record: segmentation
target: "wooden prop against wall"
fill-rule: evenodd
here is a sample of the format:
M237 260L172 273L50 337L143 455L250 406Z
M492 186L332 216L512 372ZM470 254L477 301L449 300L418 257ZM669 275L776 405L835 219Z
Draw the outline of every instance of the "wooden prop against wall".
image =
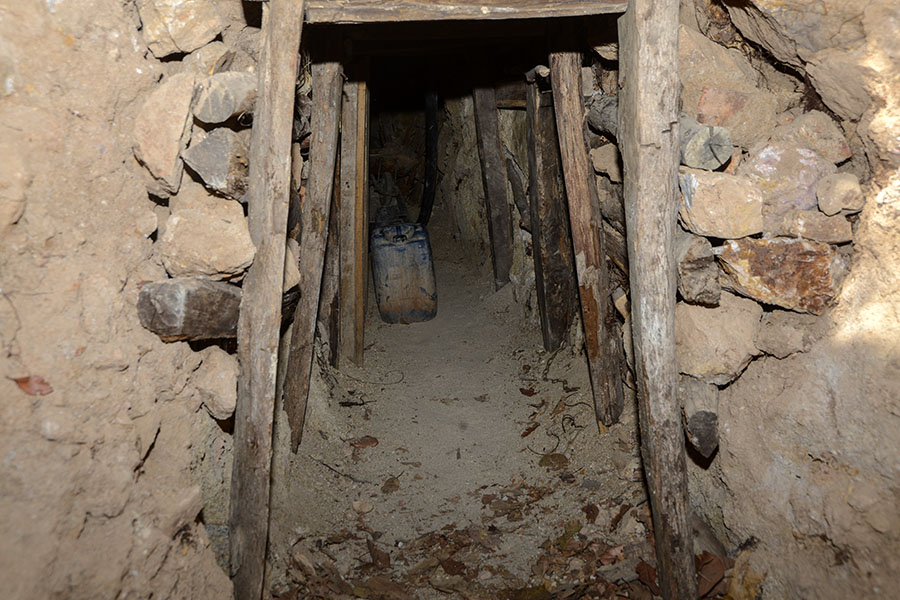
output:
M234 431L234 456L230 503L230 541L231 569L236 600L257 600L262 596L269 517L270 473L278 354L290 180L291 134L301 32L304 10L304 0L271 0L263 10L263 40L259 64L258 97L251 137L249 187L249 229L258 253L244 281L237 336L240 372Z
M624 405L622 382L623 364L623 349L612 308L605 248L597 189L585 137L585 110L582 98L581 75L581 53L565 50L550 52L551 81L568 206L578 279L586 351L597 419L608 426L618 421ZM553 32L552 45L558 48L569 48L579 36L571 24L557 25Z
M368 89L365 79L366 73L365 65L357 63L348 71L352 77L343 84L344 93L341 128L341 158L340 181L342 203L340 209L340 328L338 352L338 361L342 364L349 360L361 367L363 363L365 299L367 288L368 256Z
M473 92L476 133L485 197L495 289L499 289L509 282L509 277L512 261L511 223L507 199L507 176L505 158L500 139L498 109L493 87L476 87Z
M631 0L628 10L618 21L620 68L619 121L618 132L625 173L624 184L630 270L631 300L643 463L647 480L653 521L661 594L666 599L697 598L685 468L685 442L677 393L678 373L676 363L674 333L674 314L676 295L674 255L674 232L678 200L677 171L680 150L678 126L679 89L677 43L679 0Z
M311 127L310 164L306 198L301 212L303 225L300 249L301 297L296 309L292 331L284 393L284 405L291 431L291 449L296 452L301 440L305 419L313 352L313 346L321 288L338 146L338 134L341 110L342 68L339 59L340 41L332 34L315 44L312 68L313 103Z
M573 253L566 207L566 198L560 162L560 153L552 102L542 102L542 94L533 72L530 72L525 99L528 129L529 205L536 287L544 348L548 351L556 350L565 338L575 313L577 302L577 288Z

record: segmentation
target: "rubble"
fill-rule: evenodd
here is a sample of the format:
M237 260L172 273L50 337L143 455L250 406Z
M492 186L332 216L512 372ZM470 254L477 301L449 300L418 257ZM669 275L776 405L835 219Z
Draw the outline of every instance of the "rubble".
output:
M820 179L816 186L816 193L819 210L827 215L848 214L859 212L863 207L865 200L857 175L849 173L836 173Z
M217 346L212 346L203 351L203 361L190 380L196 392L197 399L201 401L206 409L212 417L218 420L226 420L234 414L237 398L237 381L239 368L236 357L229 354Z
M821 314L835 297L846 268L843 259L831 245L808 240L778 237L769 239L746 239L729 241L715 251L725 274L722 280L723 287L762 302L801 312Z
M724 292L721 296L718 308L708 308L680 302L676 305L675 316L676 359L681 373L692 376L704 382L719 385L726 385L738 376L755 355L759 354L754 342L763 310L756 302Z
M193 115L201 122L209 124L218 124L223 123L235 116L252 112L255 105L257 94L257 78L255 74L235 71L226 71L215 74L200 82L198 89L197 98L194 104Z
M178 191L183 173L183 164L181 153L190 138L191 126L191 103L193 99L195 87L195 79L193 75L184 73L170 76L147 98L136 119L133 133L135 142L134 147L135 156L145 167L152 177L148 184L148 190L153 194L160 197L166 197Z
M710 242L705 238L693 235L677 228L675 246L675 261L677 272L677 288L683 299L688 303L709 306L716 306L719 302L721 291L721 286L719 282L719 269L714 256Z
M773 132L770 141L783 142L804 148L808 148L816 152L833 163L838 164L850 158L851 152L848 144L837 124L827 115L820 111L813 110L795 117L793 121L776 127Z
M682 193L681 207L679 213L680 219L687 229L699 235L728 239L735 239L763 232L763 195L755 183L748 178L694 169L681 168L679 175L679 183Z
M183 152L184 161L200 177L207 188L230 199L241 200L247 192L249 168L249 149L239 134L229 128L218 128L209 133L201 142L194 144Z
M790 237L797 237L834 244L842 244L852 240L852 229L850 223L845 217L839 215L828 216L817 210L800 210L792 211L785 215L782 221L782 228L776 233Z
M223 29L225 24L219 16L214 4L200 0L138 0L136 4L140 15L144 40L151 52L159 59L175 53L189 53L213 40Z

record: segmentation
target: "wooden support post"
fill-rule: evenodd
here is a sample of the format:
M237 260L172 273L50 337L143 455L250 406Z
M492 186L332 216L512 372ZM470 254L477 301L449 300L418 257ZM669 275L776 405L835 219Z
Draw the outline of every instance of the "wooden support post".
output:
M581 77L581 54L572 50L552 51L550 57L551 80L566 192L568 200L587 356L597 418L608 426L618 421L624 405L622 382L622 346L611 304L605 248L597 187L588 152L585 135L585 111L582 98ZM553 44L562 47L572 44L576 36L571 25L561 25Z
M291 447L295 453L301 440L306 411L312 360L314 338L321 287L333 188L341 106L342 72L335 46L339 48L338 39L322 39L322 44L316 46L317 51L332 51L325 57L313 57L312 71L313 103L311 127L310 167L306 197L301 211L302 233L300 248L301 298L295 313L284 393L284 404L291 430Z
M337 158L333 184L332 207L329 217L327 242L326 247L319 304L318 325L322 327L318 332L322 337L326 338L329 346L328 362L332 366L338 366L339 355L341 307L340 302L341 274L341 239L340 216L342 208L341 188L340 183L341 163L340 154Z
M230 535L231 569L236 600L258 600L262 594L268 533L270 478L273 426L290 178L291 132L301 32L304 12L304 0L271 0L263 11L263 39L258 72L258 96L251 138L249 184L249 229L258 252L244 282L238 329L238 353L240 371L234 432L233 469L230 503Z
M661 594L666 599L697 598L685 468L685 445L677 393L678 373L675 353L674 320L676 281L673 248L678 201L677 170L680 150L678 129L679 81L676 65L679 0L631 0L626 13L618 20L620 68L620 80L618 137L624 166L624 182L634 341L643 463L647 479L653 521Z
M505 159L500 139L498 113L494 90L492 87L481 87L473 90L476 131L488 217L488 226L492 250L492 260L495 285L495 289L499 289L508 283L512 262L511 221L507 202L506 173Z
M365 299L367 288L368 252L368 92L365 80L356 77L344 83L341 134L341 158L340 181L342 203L340 211L340 326L338 359L340 363L349 360L361 366L363 362Z
M567 334L576 310L577 290L574 260L566 208L566 197L562 179L558 138L552 104L541 102L541 91L532 76L526 91L526 114L528 134L529 194L529 205L536 287L544 348L548 351L557 350Z

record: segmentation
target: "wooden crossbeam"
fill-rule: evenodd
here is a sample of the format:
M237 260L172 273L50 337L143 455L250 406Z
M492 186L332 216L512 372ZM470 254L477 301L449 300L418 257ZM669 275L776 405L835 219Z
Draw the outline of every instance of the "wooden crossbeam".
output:
M600 14L620 13L625 10L627 2L622 0L404 0L307 0L307 23L353 24L406 21L531 19L557 17L581 17Z

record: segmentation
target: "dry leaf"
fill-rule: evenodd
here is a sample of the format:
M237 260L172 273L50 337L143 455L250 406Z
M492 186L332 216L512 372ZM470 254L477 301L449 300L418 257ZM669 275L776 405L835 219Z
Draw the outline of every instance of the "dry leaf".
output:
M43 396L52 393L53 389L47 381L42 376L35 375L16 378L11 378L25 394L32 396Z
M708 552L703 552L695 557L695 564L697 571L697 576L698 596L702 598L708 595L721 582L724 577L725 571L725 567L722 559Z
M397 477L392 476L386 479L381 489L382 493L389 494L399 490L399 481Z
M552 453L543 456L539 462L539 466L546 467L552 469L559 470L564 469L568 466L569 462L565 455L558 453Z
M636 572L640 581L649 587L651 592L657 596L661 594L656 579L657 574L655 568L649 564L643 561L641 561L636 567Z
M609 565L624 560L624 544L620 544L620 545L608 548L597 558L601 565Z
M375 566L380 569L386 569L390 567L390 557L388 553L378 548L371 539L367 539L367 547L370 555Z
M531 388L520 388L519 392L527 397L531 397L537 394L538 392Z
M532 433L539 427L540 423L535 422L537 423L533 423L522 432L521 437L523 438L527 437Z
M377 438L370 436L366 435L366 436L351 439L348 441L351 446L355 448L369 448L377 446L379 442Z
M465 571L465 566L462 562L451 559L453 558L448 558L440 561L440 565L447 574L452 576L455 575L462 575Z
M599 509L596 505L592 504L586 504L582 509L586 516L587 522L593 524L599 515Z

